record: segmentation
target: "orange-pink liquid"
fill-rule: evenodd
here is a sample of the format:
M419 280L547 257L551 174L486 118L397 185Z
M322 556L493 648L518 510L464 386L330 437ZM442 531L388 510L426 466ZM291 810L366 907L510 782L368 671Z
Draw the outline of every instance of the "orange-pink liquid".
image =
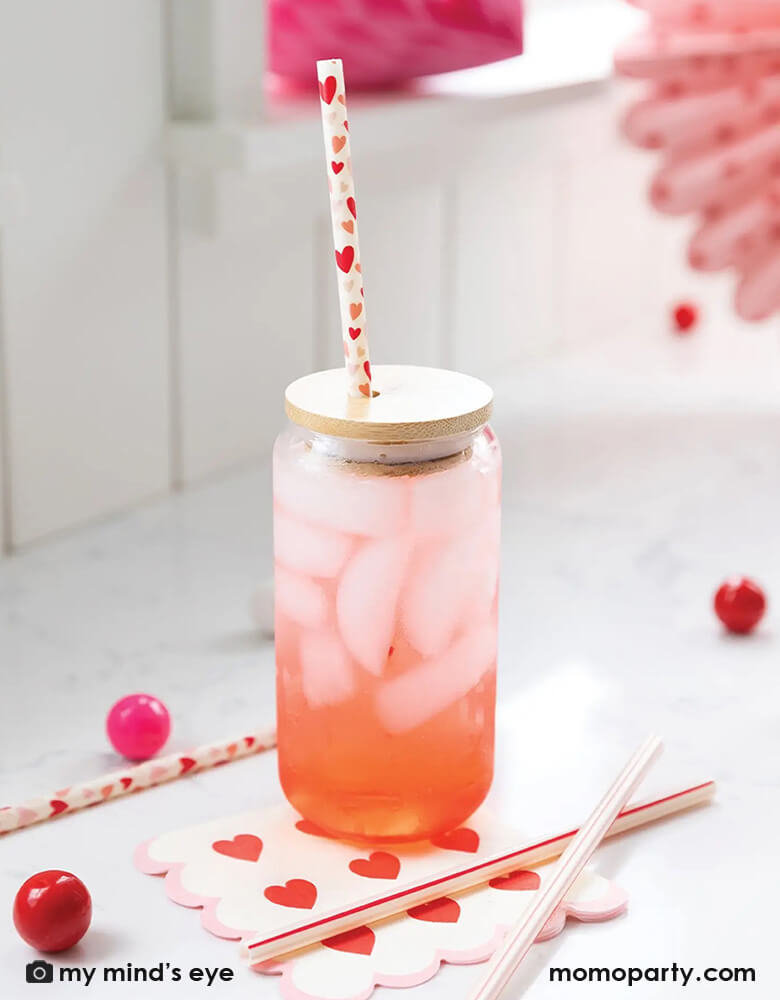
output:
M458 825L478 807L490 787L493 770L500 482L500 453L490 431L482 433L468 458L424 475L368 475L314 456L302 442L280 438L275 454L274 482L275 514L277 705L280 780L287 798L301 814L327 832L351 838L389 841L425 838Z

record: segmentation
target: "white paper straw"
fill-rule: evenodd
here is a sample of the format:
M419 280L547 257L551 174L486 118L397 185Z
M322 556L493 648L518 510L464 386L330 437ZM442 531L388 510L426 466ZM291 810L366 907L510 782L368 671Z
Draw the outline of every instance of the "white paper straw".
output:
M638 749L623 769L561 857L554 875L543 889L539 892L519 923L507 935L503 943L492 958L484 979L472 995L471 1000L497 1000L546 923L580 874L618 815L662 749L661 740L651 735Z

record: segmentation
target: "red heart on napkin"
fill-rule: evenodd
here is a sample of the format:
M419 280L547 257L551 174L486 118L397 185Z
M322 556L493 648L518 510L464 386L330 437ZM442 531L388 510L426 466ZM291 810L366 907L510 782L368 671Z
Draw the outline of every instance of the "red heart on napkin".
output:
M520 891L533 891L538 889L541 883L541 879L536 872L523 870L517 870L502 876L499 876L489 881L490 887L501 890Z
M256 862L262 853L263 843L258 836L246 834L235 835L232 840L218 840L212 844L213 850L218 853L235 859Z
M189 757L182 757L178 760L180 760L181 767L180 774L185 774L196 766L196 761Z
M375 942L375 934L369 926L361 926L326 939L320 943L324 946L336 950L357 954L368 955L372 953Z
M473 830L469 828L460 828L440 835L431 840L432 844L443 849L474 853L478 850L480 841L479 835Z
M356 219L356 205L354 197L348 197L346 200L346 204L352 216Z
M349 327L348 329L350 338L354 341L359 337L362 331L362 328Z
M343 161L331 161L331 165L334 173L339 174L343 169L345 165Z
M305 819L300 819L295 825L297 830L310 835L322 837L330 839L330 835L310 821Z
M443 897L414 907L406 912L412 918L431 922L448 923L457 923L461 912L459 904L455 900L448 897Z
M121 777L120 782L122 786L125 790L131 786L133 779L129 777Z
M306 879L289 879L284 886L273 885L266 888L263 893L268 900L282 906L306 909L310 909L314 906L317 896L316 887Z
M328 76L325 80L319 82L319 89L322 100L327 104L330 104L335 94L337 82L335 76Z
M346 245L343 251L335 250L335 255L338 267L347 274L350 270L354 260L355 251L351 245Z
M68 809L68 804L63 801L54 799L50 803L52 810L50 816L53 817L63 812Z
M380 851L371 853L368 859L359 858L352 860L349 864L349 869L356 874L367 878L396 879L400 870L400 861L395 855Z

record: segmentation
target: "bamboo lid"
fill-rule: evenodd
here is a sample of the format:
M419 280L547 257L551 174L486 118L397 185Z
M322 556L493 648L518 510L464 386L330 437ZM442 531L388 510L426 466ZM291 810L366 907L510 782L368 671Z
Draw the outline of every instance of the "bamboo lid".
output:
M373 385L377 394L370 398L354 398L347 395L347 376L344 368L315 372L292 382L285 391L285 411L291 421L309 430L334 436L388 444L432 440L475 431L489 420L492 411L493 393L491 388L479 379L450 370L402 365L373 365Z

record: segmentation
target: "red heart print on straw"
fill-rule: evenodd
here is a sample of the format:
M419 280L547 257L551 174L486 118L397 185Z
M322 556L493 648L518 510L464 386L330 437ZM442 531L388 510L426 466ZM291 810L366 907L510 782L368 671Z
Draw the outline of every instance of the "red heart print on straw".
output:
M347 274L352 267L355 255L355 251L353 247L347 244L342 251L335 249L335 255L338 267Z
M329 105L332 101L336 91L337 83L335 76L328 76L319 81L319 89L321 98L324 103Z
M336 262L339 271L349 274L352 268L361 273L361 268L349 128L347 127L345 88L342 62L339 58L317 61L317 70L328 176L338 175L339 184L329 184L331 218ZM361 312L352 313L349 293L340 280L338 285L342 335L344 346L347 391L349 396L373 398L370 367L356 364L361 359L369 360L364 309L362 315L362 324L359 328L349 325ZM344 105L345 114L334 119L332 107L334 103ZM350 243L342 245L345 232L350 234ZM332 159L334 152L340 156L339 160Z
M19 805L6 807L0 811L0 835L113 799L152 787L268 749L276 744L275 729L268 729L243 737L239 740L221 741L206 744L185 755L174 753L74 784L53 795L40 795Z

